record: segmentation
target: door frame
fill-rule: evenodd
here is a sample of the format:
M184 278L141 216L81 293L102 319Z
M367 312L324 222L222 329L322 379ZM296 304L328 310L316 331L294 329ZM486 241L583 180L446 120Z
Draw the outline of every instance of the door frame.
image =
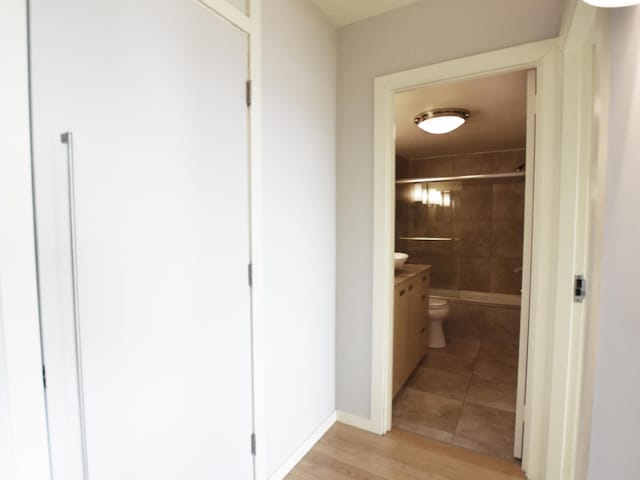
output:
M515 458L522 459L524 447L525 415L526 405L527 358L528 352L531 297L531 277L533 250L533 219L534 205L536 150L535 146L536 128L537 74L536 70L529 70L527 74L526 94L527 98L526 117L526 167L524 214L524 228L520 317L519 352L518 350L517 381L514 443L513 454Z
M584 373L572 367L583 364L583 350L575 347L585 341L577 335L575 321L564 329L561 313L573 311L572 281L574 272L572 268L560 268L559 263L566 259L574 259L576 253L575 237L575 223L580 211L569 212L574 222L562 223L566 216L566 202L575 202L575 196L563 189L570 180L570 170L578 161L581 143L565 132L578 117L563 118L562 82L573 66L562 65L570 32L588 30L597 9L574 1L569 4L569 22L563 29L561 37L454 60L375 78L374 143L373 263L371 389L371 419L360 426L382 435L390 430L392 401L393 276L395 177L394 93L426 85L517 70L533 69L537 70L536 127L536 167L533 192L532 253L530 284L530 323L524 420L526 425L523 446L522 468L530 478L570 478L563 473L574 461L578 432L565 425L565 421L581 404L581 397L590 393L580 390ZM583 82L577 71L571 80ZM531 421L554 417L557 421ZM556 294L558 286L565 294ZM589 433L581 431L582 439Z
M564 428L555 427L556 435L549 437L546 471L546 478L574 479L587 477L596 353L599 321L600 281L602 241L604 229L604 197L607 163L609 83L609 10L590 7L574 0L570 3L573 13L562 37L563 61L562 77L563 105L561 187L562 192L560 225L569 224L574 228L560 229L559 240L563 251L572 252L573 256L560 257L557 268L557 281L574 274L584 274L587 279L587 296L584 302L557 302L555 318L563 318L569 321L554 322L554 336L553 367L551 383L559 386L551 394L548 420L551 426L564 424Z
M551 324L537 319L550 318L554 295L555 231L557 180L557 131L560 119L558 105L559 86L557 80L560 55L557 38L473 56L376 78L375 87L374 229L373 270L372 420L378 433L383 434L390 430L392 405L391 386L392 375L393 277L395 173L394 95L399 92L430 84L473 78L510 71L536 69L538 88L535 108L537 115L536 149L537 157L533 197L532 265L530 291L530 341L532 345L548 345ZM530 449L541 442L546 435L544 422L533 423L530 418L544 418L544 399L538 397L546 388L546 349L528 348L527 408L524 413L524 422L532 427L525 430L523 452L523 467L526 471L531 458Z

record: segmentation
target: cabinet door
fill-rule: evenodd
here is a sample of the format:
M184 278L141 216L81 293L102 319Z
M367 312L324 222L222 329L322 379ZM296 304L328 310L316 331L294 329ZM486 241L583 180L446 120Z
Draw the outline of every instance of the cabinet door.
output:
M423 351L422 344L421 332L423 325L423 316L424 310L423 305L421 284L418 276L410 281L408 286L409 306L409 320L407 340L407 366L408 370L406 373L407 377L411 374L421 360Z
M421 354L425 355L428 347L429 319L429 307L430 285L430 271L425 271L420 276L421 288L422 308L421 321L422 319L421 334Z
M403 284L395 288L394 303L394 328L393 351L393 397L397 394L407 378L407 348L409 316L409 302L407 285Z
M30 28L34 173L43 346L47 372L47 401L53 477L60 480L98 480L253 479L253 463L249 445L252 423L250 292L245 274L249 260L249 184L245 87L247 78L248 36L194 1L176 0L30 0ZM74 312L78 312L82 361L76 365L74 352ZM75 193L69 196L67 170L72 143L75 160ZM70 256L70 218L76 218L77 255ZM78 288L72 290L71 259L76 258ZM60 143L62 132L72 132L73 142ZM75 215L69 215L69 198L75 198ZM81 380L83 399L76 393L76 378ZM79 307L73 307L74 291Z

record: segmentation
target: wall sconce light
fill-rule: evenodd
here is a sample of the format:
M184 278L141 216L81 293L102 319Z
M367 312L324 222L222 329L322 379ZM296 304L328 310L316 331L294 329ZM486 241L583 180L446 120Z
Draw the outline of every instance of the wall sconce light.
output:
M425 205L430 204L430 192L429 187L422 184L415 184L412 197L413 197L413 204L417 204L421 203Z
M451 192L449 191L444 191L442 195L443 197L443 206L446 207L450 207L451 205Z
M413 196L413 201L414 203L418 203L423 201L423 189L422 184L416 184L414 185Z
M441 191L434 189L429 189L428 192L428 204L431 205L443 206L443 196Z
M451 191L441 191L436 189L430 188L428 184L415 184L412 194L412 198L414 205L420 204L431 206L443 206L447 207L451 206Z
M584 2L590 5L597 7L609 8L624 7L633 5L640 4L640 0L584 0Z

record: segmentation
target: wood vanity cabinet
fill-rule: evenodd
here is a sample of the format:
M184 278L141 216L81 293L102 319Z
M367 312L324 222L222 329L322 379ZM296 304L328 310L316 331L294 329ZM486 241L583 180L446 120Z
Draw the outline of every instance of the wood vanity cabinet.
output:
M430 270L422 270L396 285L394 295L394 327L393 356L393 396L395 396L421 361L426 352L428 336L428 304L430 280Z
M430 284L430 271L425 271L420 274L420 280L422 291L421 300L422 311L421 316L422 320L421 333L421 349L425 355L428 347L429 319L429 306Z
M408 369L408 360L405 354L408 341L409 313L409 299L407 285L400 285L395 288L394 301L394 319L393 362L393 396L395 396L407 378L405 375Z
M406 354L409 366L407 377L411 374L414 369L420 362L424 354L421 337L423 325L423 316L424 310L422 305L423 303L421 285L418 278L410 280L408 286L409 308L407 350Z

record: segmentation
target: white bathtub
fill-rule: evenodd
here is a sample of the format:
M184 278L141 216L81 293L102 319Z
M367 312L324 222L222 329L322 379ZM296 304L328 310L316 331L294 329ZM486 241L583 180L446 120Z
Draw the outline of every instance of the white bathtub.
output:
M521 303L521 295L513 294L507 294L484 292L460 290L439 289L433 288L430 291L430 296L442 298L455 302L487 305L504 306L520 307Z

